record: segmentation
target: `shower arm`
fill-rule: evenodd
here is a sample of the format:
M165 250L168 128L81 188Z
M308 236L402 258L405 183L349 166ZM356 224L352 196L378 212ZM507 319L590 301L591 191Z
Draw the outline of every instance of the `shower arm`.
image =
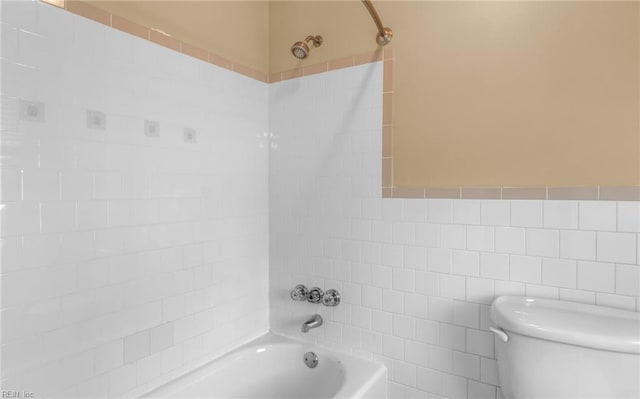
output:
M390 28L384 26L374 6L370 0L362 0L363 4L370 14L378 30L376 40L379 46L384 46L392 41L393 33Z
M314 47L318 47L322 44L323 40L322 36L314 36L310 35L306 37L304 41L305 43L309 43L309 41L312 41L314 46Z

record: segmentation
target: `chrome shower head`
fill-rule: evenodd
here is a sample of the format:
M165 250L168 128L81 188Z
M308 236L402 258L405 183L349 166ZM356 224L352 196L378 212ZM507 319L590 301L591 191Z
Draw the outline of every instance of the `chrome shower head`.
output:
M323 41L322 36L317 36L309 36L303 41L296 42L291 48L291 51L294 56L299 59L304 59L309 55L310 49L307 43L312 40L314 47L318 47L322 45Z

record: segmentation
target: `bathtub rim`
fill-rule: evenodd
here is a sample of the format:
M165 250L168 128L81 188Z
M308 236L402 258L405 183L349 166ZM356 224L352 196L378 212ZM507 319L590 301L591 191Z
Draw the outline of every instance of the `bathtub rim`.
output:
M371 365L372 370L361 383L356 384L356 379L347 377L335 395L334 398L363 398L382 378L385 388L385 395L388 381L388 371L386 365L380 361L356 354L341 351L319 345L315 342L305 341L296 337L286 336L269 330L250 337L231 349L190 369L159 385L145 391L136 397L140 399L147 398L162 398L157 394L172 393L170 386L184 379L183 384L188 381L187 386L196 383L224 366L226 362L231 360L235 354L248 349L262 345L295 344L307 347L312 351L327 352L338 359L342 363L366 362ZM215 365L216 361L221 364ZM350 369L345 367L346 371Z

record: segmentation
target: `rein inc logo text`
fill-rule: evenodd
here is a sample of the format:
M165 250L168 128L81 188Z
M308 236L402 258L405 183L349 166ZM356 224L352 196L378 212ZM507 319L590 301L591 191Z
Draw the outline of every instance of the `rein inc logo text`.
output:
M35 398L35 394L32 392L27 391L9 390L2 390L0 394L1 399L2 398Z

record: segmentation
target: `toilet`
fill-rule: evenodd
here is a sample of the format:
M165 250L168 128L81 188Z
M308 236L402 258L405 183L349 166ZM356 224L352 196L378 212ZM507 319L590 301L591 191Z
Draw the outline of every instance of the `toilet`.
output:
M640 398L640 313L598 306L547 299L513 296L502 296L494 300L491 309L491 319L496 326L490 328L495 334L498 376L505 399L534 398L538 399L567 398Z

